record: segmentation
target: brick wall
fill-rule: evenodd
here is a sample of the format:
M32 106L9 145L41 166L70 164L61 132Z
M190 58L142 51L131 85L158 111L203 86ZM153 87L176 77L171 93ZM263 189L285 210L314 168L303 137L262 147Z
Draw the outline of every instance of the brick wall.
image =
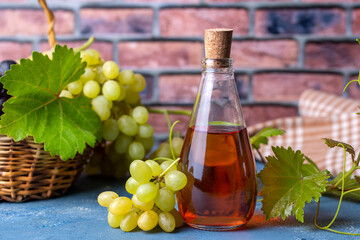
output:
M200 61L203 56L202 36L205 28L229 27L234 29L232 53L235 63L236 82L244 107L244 112L248 125L279 117L297 115L297 98L306 88L313 88L340 95L345 84L350 80L357 77L360 60L360 47L355 41L356 36L360 36L360 0L122 0L48 0L48 4L54 11L57 21L55 27L59 42L74 46L81 44L90 36L95 35L98 41L92 46L100 51L105 59L114 59L124 68L131 68L146 75L148 86L142 97L147 105L184 107L191 109L200 79ZM47 27L45 17L35 0L0 0L0 59L26 57L34 50L46 50L48 46L46 40ZM161 116L156 116L152 120L157 132L166 132L166 127ZM345 95L360 99L360 89L353 84Z

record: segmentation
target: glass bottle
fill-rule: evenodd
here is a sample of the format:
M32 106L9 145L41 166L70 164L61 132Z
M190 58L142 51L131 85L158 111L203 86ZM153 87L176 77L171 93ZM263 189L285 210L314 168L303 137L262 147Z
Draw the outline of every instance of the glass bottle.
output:
M230 230L239 228L247 223L253 215L256 203L257 187L256 168L243 116L239 97L236 88L232 66L233 60L229 57L230 51L223 53L226 41L231 45L232 30L224 29L212 29L205 32L205 51L211 43L213 53L206 52L206 57L211 56L216 58L206 58L202 61L203 67L201 81L184 142L179 167L186 175L188 179L187 185L177 193L179 211L187 224L193 227L206 230ZM207 43L207 35L217 35L209 40L213 42Z

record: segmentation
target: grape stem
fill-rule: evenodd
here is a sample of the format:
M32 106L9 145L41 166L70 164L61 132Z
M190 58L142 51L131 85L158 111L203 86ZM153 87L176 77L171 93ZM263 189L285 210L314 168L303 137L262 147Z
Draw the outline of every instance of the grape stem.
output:
M179 162L180 158L177 158L172 164L168 166L169 167L165 169L159 176L159 178L160 178L165 175L168 171L173 166L178 162Z
M166 109L159 109L149 108L149 107L147 108L150 113L163 114L165 114L166 111L169 115L170 114L183 115L189 116L191 115L191 111L183 110Z
M318 225L317 221L319 213L320 203L320 198L317 204L317 208L315 216L314 221L315 226L320 229L329 231L334 232L340 234L349 235L360 236L360 234L344 232L335 230L330 228L335 221L338 215L342 202L344 195L351 192L359 190L360 188L355 189L345 192L345 180L348 175L348 173L346 174L342 174L342 177L335 186L339 185L341 182L341 193L340 198L336 212L333 218L330 223L326 226L322 227ZM346 149L344 145L340 143L339 146L341 146L344 150L343 170L343 173L345 173L346 159ZM354 165L352 169L355 167L356 170L357 166L358 165ZM349 172L354 172L350 170Z
M76 48L74 48L74 52L76 53L82 51L86 49L94 42L95 38L96 37L91 36L83 45Z
M173 129L177 123L181 122L179 121L175 121L170 128L169 139L170 148L172 156L174 160L176 159L175 156L172 144L172 137Z
M157 157L159 158L154 158L153 161L161 160L174 161L174 159L163 157Z

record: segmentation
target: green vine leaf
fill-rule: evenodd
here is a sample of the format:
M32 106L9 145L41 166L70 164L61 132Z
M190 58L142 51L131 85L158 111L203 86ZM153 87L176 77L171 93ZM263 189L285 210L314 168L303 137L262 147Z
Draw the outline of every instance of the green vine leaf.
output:
M29 136L33 136L36 143L44 143L44 148L53 155L59 155L64 160L70 158L74 158L77 152L82 153L88 144L93 147L97 139L100 140L102 133L100 120L96 113L92 110L90 100L82 96L72 99L59 97L60 93L65 87L69 83L79 79L84 72L86 64L81 62L80 53L74 55L74 50L56 45L52 60L38 52L33 52L32 59L21 59L20 64L13 65L0 80L4 87L12 97L4 105L4 114L1 118L0 123L1 127L0 132L14 138L16 142Z
M323 141L324 139L326 145L331 148L338 147L342 148L344 147L347 153L348 152L351 156L354 163L355 161L355 152L354 148L350 145L346 143L334 140L333 139L323 138Z
M284 219L293 213L298 221L303 222L304 208L306 202L310 202L313 200L318 201L322 193L326 190L327 180L330 175L328 171L321 172L314 169L305 169L304 166L305 156L299 150L295 152L290 148L286 149L282 147L272 147L275 156L268 156L267 158L268 162L263 170L258 175L264 185L264 187L260 194L263 198L262 203L262 211L265 213L267 221L272 218L281 216Z
M281 135L285 133L283 130L270 127L267 127L263 129L250 138L250 142L253 148L258 149L260 148L260 144L268 144L268 138L272 136L276 136Z
M358 184L360 185L360 176L355 175L354 177Z

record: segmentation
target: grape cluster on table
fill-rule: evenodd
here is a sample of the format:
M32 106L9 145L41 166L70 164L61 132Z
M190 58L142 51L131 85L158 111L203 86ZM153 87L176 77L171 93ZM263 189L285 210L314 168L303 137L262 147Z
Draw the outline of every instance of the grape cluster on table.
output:
M4 102L6 102L11 96L7 94L7 90L3 88L3 86L0 82L0 116L3 115L3 106ZM5 60L0 63L0 77L5 75L5 72L10 69L11 65L16 64L17 64L15 61L11 60Z
M160 164L154 160L148 160L144 161L138 160L133 161L130 166L130 172L131 176L127 181L124 188L132 195L131 201L128 197L120 197L115 192L109 191L102 192L98 197L98 203L102 206L108 208L108 224L114 228L120 228L126 232L134 230L138 226L141 230L146 231L152 230L158 225L166 232L171 232L177 227L183 225L183 220L180 214L175 208L176 201L175 196L175 192L184 188L187 183L187 179L184 173L177 170L177 161L169 159L164 161Z

